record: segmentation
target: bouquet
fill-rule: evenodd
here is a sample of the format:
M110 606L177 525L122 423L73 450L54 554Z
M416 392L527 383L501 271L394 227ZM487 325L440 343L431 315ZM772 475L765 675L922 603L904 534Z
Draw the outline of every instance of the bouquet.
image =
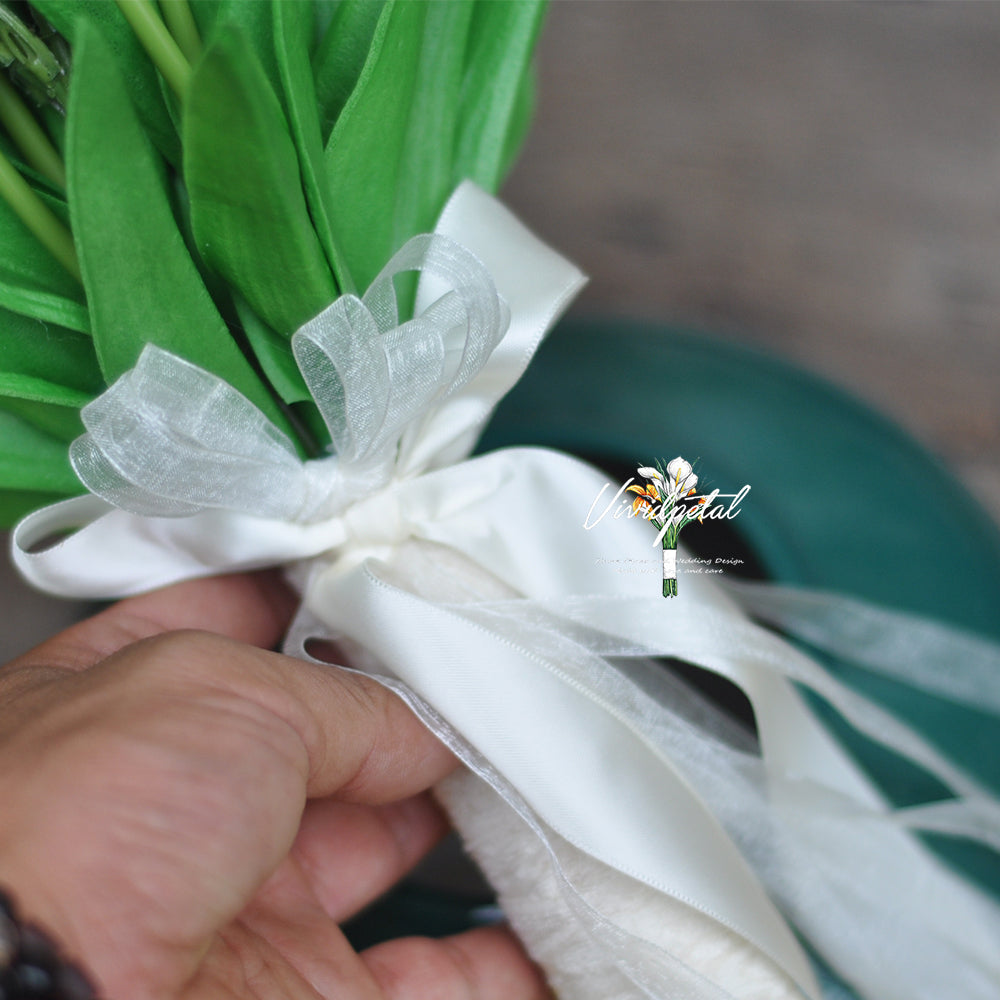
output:
M467 458L484 423L584 280L575 267L537 239L492 197L524 134L533 101L530 59L543 11L537 2L150 0L37 0L0 5L0 52L11 79L0 88L0 223L5 234L0 262L0 511L14 529L14 559L29 579L55 593L109 598L208 573L281 563L303 597L285 649L308 658L313 639L337 641L347 664L394 688L467 765L437 790L513 923L563 1000L654 997L764 998L837 996L834 973L865 998L995 998L1000 917L996 902L935 858L911 831L934 828L997 848L996 796L911 729L836 681L818 661L749 619L747 610L822 647L838 630L792 596L755 588L723 590L703 577L676 584L676 534L700 512L690 464L642 464L631 512L659 501L659 537L629 516L580 532L588 503L608 485L600 472L564 454L528 447ZM813 692L858 731L939 778L951 797L917 812L893 809L826 727L802 690ZM654 659L682 659L729 678L748 695L757 734L742 731ZM665 550L663 595L599 569L609 559L643 560L652 541ZM914 623L830 598L831 619L897 636ZM975 671L996 652L941 630L933 634ZM866 657L871 670L899 670L891 653ZM580 504L579 524L561 498Z
M533 99L530 57L543 13L540 3L345 3L167 2L161 16L152 2L57 1L3 7L4 56L16 84L3 83L0 306L3 310L3 461L0 502L6 523L45 502L81 492L63 446L82 432L79 409L135 364L145 344L154 344L219 376L259 408L304 456L319 456L330 442L288 346L292 333L341 294L366 289L395 251L410 237L430 230L460 179L495 191L524 135ZM413 287L400 294L404 313Z

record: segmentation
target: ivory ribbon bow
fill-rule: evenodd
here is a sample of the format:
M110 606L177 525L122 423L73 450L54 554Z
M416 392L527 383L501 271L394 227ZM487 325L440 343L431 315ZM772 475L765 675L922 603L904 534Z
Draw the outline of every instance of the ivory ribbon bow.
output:
M693 576L674 601L657 597L655 581L615 574L607 563L649 558L651 533L626 517L583 530L587 510L605 481L598 472L567 456L539 449L510 449L463 462L494 405L521 375L542 337L584 281L578 270L538 241L496 201L467 183L451 199L433 236L417 237L389 263L362 299L346 295L296 333L292 349L333 437L336 455L303 464L288 441L244 398L218 378L156 348L82 413L88 433L71 447L74 467L92 494L33 513L14 530L14 560L30 582L59 595L117 597L197 575L310 559L304 604L332 631L360 641L407 686L429 721L458 733L470 763L483 760L549 828L587 854L705 914L753 944L810 997L819 995L809 962L729 836L754 844L777 820L790 832L782 848L758 868L817 949L869 997L987 1000L1000 976L997 909L936 863L894 822L875 822L863 837L825 838L826 818L799 821L811 800L873 820L889 816L883 800L813 716L789 680L815 688L865 732L918 760L969 801L991 808L990 796L905 727L839 686L817 665L744 617L719 589ZM733 784L719 783L690 745L664 746L679 733L645 719L632 688L605 682L611 668L599 656L672 655L733 679L752 701L760 736L763 772L756 820L738 814ZM396 587L379 570L378 559L410 538L455 550L521 596L506 602L442 605ZM926 903L888 927L876 901L865 897L864 940L859 942L848 889L813 893L811 863L829 864L830 851L850 879L878 881L884 909L919 871ZM421 271L415 320L398 324L392 278L411 268ZM33 553L36 543L68 528L81 528L51 548ZM825 904L842 907L830 926ZM901 932L914 947L899 949Z

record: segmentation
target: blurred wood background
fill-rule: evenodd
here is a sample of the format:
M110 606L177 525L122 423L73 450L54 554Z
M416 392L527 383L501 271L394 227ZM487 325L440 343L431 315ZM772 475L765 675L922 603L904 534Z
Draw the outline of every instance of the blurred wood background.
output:
M576 309L690 322L773 350L831 378L893 416L961 473L995 514L1000 515L1000 108L1000 3L631 2L627 0L554 0L541 45L538 113L531 138L503 195L533 227L579 263L592 279Z
M629 0L554 0L540 49L539 105L534 130L503 196L529 225L581 265L592 279L576 310L690 323L770 349L827 376L892 415L958 472L995 515L1000 515L1000 101L1000 3L633 2ZM77 607L29 593L6 569L0 579L5 599L0 660L22 649L77 613Z

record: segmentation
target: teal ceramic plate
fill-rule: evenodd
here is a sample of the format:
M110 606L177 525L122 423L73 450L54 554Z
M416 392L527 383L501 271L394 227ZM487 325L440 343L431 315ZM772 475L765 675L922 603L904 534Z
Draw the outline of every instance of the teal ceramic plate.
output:
M697 462L703 481L728 493L751 485L739 517L728 522L739 537L728 542L755 560L763 576L777 582L838 591L898 609L929 616L1000 639L1000 530L941 464L891 422L823 380L762 352L687 330L622 321L573 321L563 322L543 345L522 380L501 404L482 443L482 450L517 444L545 445L583 455L617 473L629 476L637 465L681 455ZM1000 789L1000 732L994 719L941 701L835 661L830 666L842 679L908 720L973 772ZM940 796L940 788L928 777L850 731L826 712L831 724L897 804L906 804ZM1000 895L1000 859L985 850L936 836L934 848ZM698 524L684 534L686 544L698 548Z

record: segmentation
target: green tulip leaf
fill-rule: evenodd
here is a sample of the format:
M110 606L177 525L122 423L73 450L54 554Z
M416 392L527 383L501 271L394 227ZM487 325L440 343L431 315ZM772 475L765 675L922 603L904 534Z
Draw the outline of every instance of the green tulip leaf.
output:
M309 56L314 28L313 12L310 5L299 3L279 3L274 5L274 42L287 116L298 156L307 205L316 233L341 292L354 291L347 264L336 242L332 226L328 191L323 166L323 147L316 93Z
M201 257L240 292L268 327L287 337L337 297L337 287L310 218L303 190L297 155L281 106L245 36L231 24L220 30L195 70L184 116L184 174L189 194L192 226Z
M328 25L341 5L341 0L282 0L267 2L263 0L188 0L202 39L209 45L214 41L217 33L227 30L227 25L236 25L250 41L273 88L281 96L279 64L282 52L274 36L274 15L277 8L286 8L289 16L296 20L308 21L310 48L308 55L312 55L312 39L325 34ZM377 7L382 0L364 0Z
M277 334L263 323L244 301L236 299L235 306L244 333L266 377L285 403L293 403L312 399L293 355L289 338Z
M219 35L227 33L233 26L248 41L272 89L280 95L280 81L273 34L274 16L272 8L282 6L306 9L312 17L312 4L306 0L280 0L276 3L263 0L189 0L201 35L207 47L211 47Z
M509 0L502 3L481 3L477 5L469 39L467 66L463 85L461 120L456 150L455 181L469 178L488 191L496 192L512 157L511 145L519 141L526 128L526 114L530 113L531 85L522 82L531 71L531 57L545 13L545 3L538 0Z
M90 401L89 395L45 380L14 373L0 373L0 409L20 416L24 421L62 441L68 442L83 433L84 428L80 418L80 408Z
M334 226L358 287L364 290L395 251L411 236L431 229L453 186L453 160L466 42L473 6L467 2L427 3L390 2L383 9L363 71L330 137L325 152L326 170L333 201Z
M236 345L203 284L172 214L163 162L145 136L105 41L96 31L86 28L77 31L67 130L69 199L73 229L90 308L96 352L104 375L109 382L134 365L145 343L152 343L218 375L250 399L283 429L288 429L283 413Z
M242 299L236 299L235 307L248 342L264 373L283 401L289 404L296 430L304 446L303 453L311 458L321 454L330 441L329 432L311 396L293 355L289 339L281 336L267 327Z
M85 397L84 403L104 389L104 383L97 361L92 339L87 335L36 319L0 309L0 372L40 379L62 386Z
M90 326L83 289L27 228L4 200L0 198L0 246L4 247L0 259L0 307L39 320L86 333Z
M314 29L314 38L318 40L324 37L337 11L342 4L342 0L314 0L313 7ZM372 3L378 4L382 0L371 0Z
M321 123L322 139L326 142L358 81L367 58L385 0L340 0L313 59L316 101Z
M0 490L30 491L67 496L85 493L70 464L65 443L27 423L18 416L0 410Z

